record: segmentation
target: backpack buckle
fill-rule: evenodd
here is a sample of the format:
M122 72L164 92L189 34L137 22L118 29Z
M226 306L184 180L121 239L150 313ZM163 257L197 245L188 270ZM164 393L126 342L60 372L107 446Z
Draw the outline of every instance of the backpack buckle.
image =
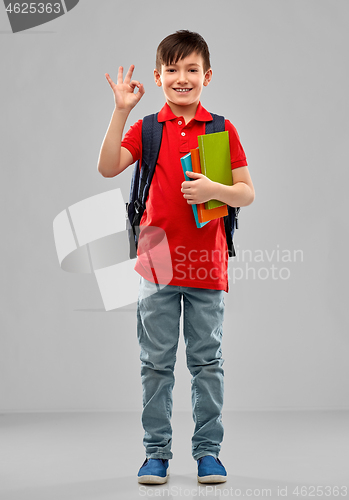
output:
M139 214L140 210L142 207L142 206L138 199L136 199L134 203L134 207L137 214Z

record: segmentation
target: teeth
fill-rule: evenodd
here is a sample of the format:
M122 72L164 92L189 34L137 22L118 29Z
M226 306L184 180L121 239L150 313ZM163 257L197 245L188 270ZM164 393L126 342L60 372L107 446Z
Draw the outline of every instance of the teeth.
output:
M187 92L191 89L183 89L177 88L173 90L176 90L174 91L181 92Z

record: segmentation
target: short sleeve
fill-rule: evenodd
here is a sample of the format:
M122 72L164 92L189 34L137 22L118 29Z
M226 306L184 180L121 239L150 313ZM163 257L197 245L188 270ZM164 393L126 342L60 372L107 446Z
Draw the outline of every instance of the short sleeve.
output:
M142 120L138 120L134 125L132 125L125 135L121 143L121 146L129 150L133 157L133 161L135 162L141 158L142 150Z
M231 165L232 169L248 165L247 162L245 153L240 141L240 139L237 131L233 124L229 120L225 120L225 128L229 133L229 137L231 157Z

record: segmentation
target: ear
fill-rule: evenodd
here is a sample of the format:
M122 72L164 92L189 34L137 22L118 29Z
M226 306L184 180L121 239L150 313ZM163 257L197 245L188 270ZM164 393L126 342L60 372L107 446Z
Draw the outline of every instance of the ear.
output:
M162 86L161 77L161 76L157 69L154 69L154 79L157 86L160 87Z
M211 68L205 73L204 78L204 80L203 85L206 86L208 85L212 78L212 70Z

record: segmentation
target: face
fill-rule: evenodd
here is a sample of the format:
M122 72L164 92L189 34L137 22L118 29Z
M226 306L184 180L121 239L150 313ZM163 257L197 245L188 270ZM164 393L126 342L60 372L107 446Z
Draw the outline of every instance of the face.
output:
M196 53L193 53L187 57L178 61L174 64L168 66L162 65L160 74L157 70L154 70L155 81L158 86L162 86L167 101L169 105L180 106L189 106L194 104L198 104L203 86L207 86L211 79L213 70L209 69L205 74L203 66L203 61L202 56Z

